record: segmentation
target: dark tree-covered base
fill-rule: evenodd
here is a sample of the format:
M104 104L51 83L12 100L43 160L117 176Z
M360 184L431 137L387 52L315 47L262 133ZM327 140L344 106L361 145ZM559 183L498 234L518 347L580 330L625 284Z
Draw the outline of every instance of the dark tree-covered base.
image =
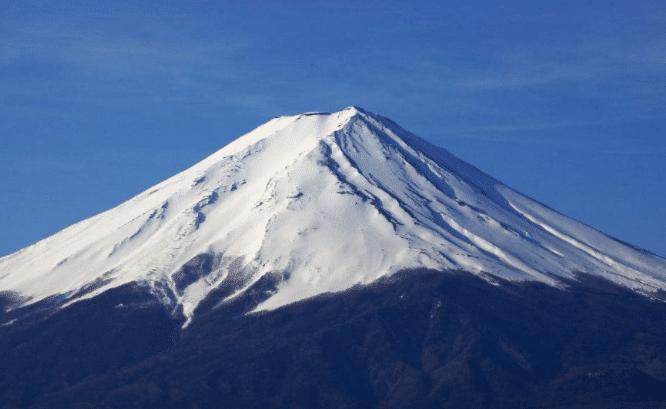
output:
M143 288L129 285L55 312L43 305L9 325L0 326L0 408L13 408L443 408L666 408L666 303L651 300L599 280L584 277L565 291L538 284L501 283L496 286L468 274L409 271L369 286L356 288L341 294L325 295L266 313L243 315L271 285L264 282L246 297L214 309L215 299L203 304L194 322L186 329ZM0 315L0 324L21 315L21 311Z

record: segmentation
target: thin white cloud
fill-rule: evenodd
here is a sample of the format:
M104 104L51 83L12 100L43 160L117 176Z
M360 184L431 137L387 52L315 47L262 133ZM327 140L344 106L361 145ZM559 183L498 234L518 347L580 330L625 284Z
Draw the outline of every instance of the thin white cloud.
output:
M76 103L107 105L126 104L130 101L135 104L169 103L194 104L205 103L263 110L269 99L266 95L240 91L233 84L242 81L245 74L242 66L237 63L246 46L242 41L209 43L196 41L162 41L115 35L105 35L95 32L80 32L61 27L45 25L25 27L5 27L0 34L0 67L42 66L51 71L52 79L35 76L22 77L20 82L5 80L4 92L30 98L39 95L46 99L61 99ZM74 81L76 89L64 93L48 92Z

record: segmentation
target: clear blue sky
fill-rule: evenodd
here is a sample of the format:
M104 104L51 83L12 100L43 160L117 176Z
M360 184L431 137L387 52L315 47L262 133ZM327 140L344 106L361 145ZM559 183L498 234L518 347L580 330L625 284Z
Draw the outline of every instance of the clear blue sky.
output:
M111 207L193 163L272 116L305 111L330 111L354 104L389 117L418 134L446 148L530 196L621 239L666 257L666 1L599 1L283 1L52 1L2 0L0 10L0 255L12 252L81 219Z

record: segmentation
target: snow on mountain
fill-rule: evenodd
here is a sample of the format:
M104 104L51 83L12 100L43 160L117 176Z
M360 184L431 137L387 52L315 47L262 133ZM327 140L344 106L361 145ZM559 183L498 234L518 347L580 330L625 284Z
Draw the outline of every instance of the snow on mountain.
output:
M16 291L30 303L57 295L70 302L92 297L106 290L132 281L149 285L158 293L171 292L164 302L176 302L190 319L196 306L216 287L233 284L235 297L268 273L283 277L276 292L258 308L271 309L318 294L343 290L407 268L457 269L480 275L492 282L493 276L511 280L534 280L557 286L581 272L598 275L647 295L666 287L666 260L620 242L531 200L445 151L413 135L386 118L352 107L333 113L313 113L275 118L242 136L208 158L113 209L83 221L18 252L0 259L0 291ZM194 263L209 263L204 276L188 276L183 272Z

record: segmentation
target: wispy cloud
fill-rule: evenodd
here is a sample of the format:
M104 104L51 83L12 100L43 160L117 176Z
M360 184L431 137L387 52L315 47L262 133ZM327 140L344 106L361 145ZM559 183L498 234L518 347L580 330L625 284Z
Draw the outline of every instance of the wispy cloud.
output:
M0 67L6 74L3 86L6 102L12 103L6 94L33 99L37 94L43 98L75 103L104 105L141 104L165 103L230 105L254 109L264 108L270 99L267 95L241 91L234 84L242 80L244 70L237 62L247 46L242 41L226 42L209 42L189 40L169 41L135 37L128 35L106 35L92 30L78 31L63 27L43 24L23 27L4 27L0 37ZM57 92L64 86L71 87L65 92Z
M483 67L469 66L460 70L446 85L474 91L489 91L505 89L517 89L552 84L577 82L596 83L605 81L619 75L632 75L644 73L657 73L666 74L666 36L646 43L635 44L627 43L621 44L598 40L590 40L576 44L553 46L544 45L537 48L507 49L500 49L487 56Z

